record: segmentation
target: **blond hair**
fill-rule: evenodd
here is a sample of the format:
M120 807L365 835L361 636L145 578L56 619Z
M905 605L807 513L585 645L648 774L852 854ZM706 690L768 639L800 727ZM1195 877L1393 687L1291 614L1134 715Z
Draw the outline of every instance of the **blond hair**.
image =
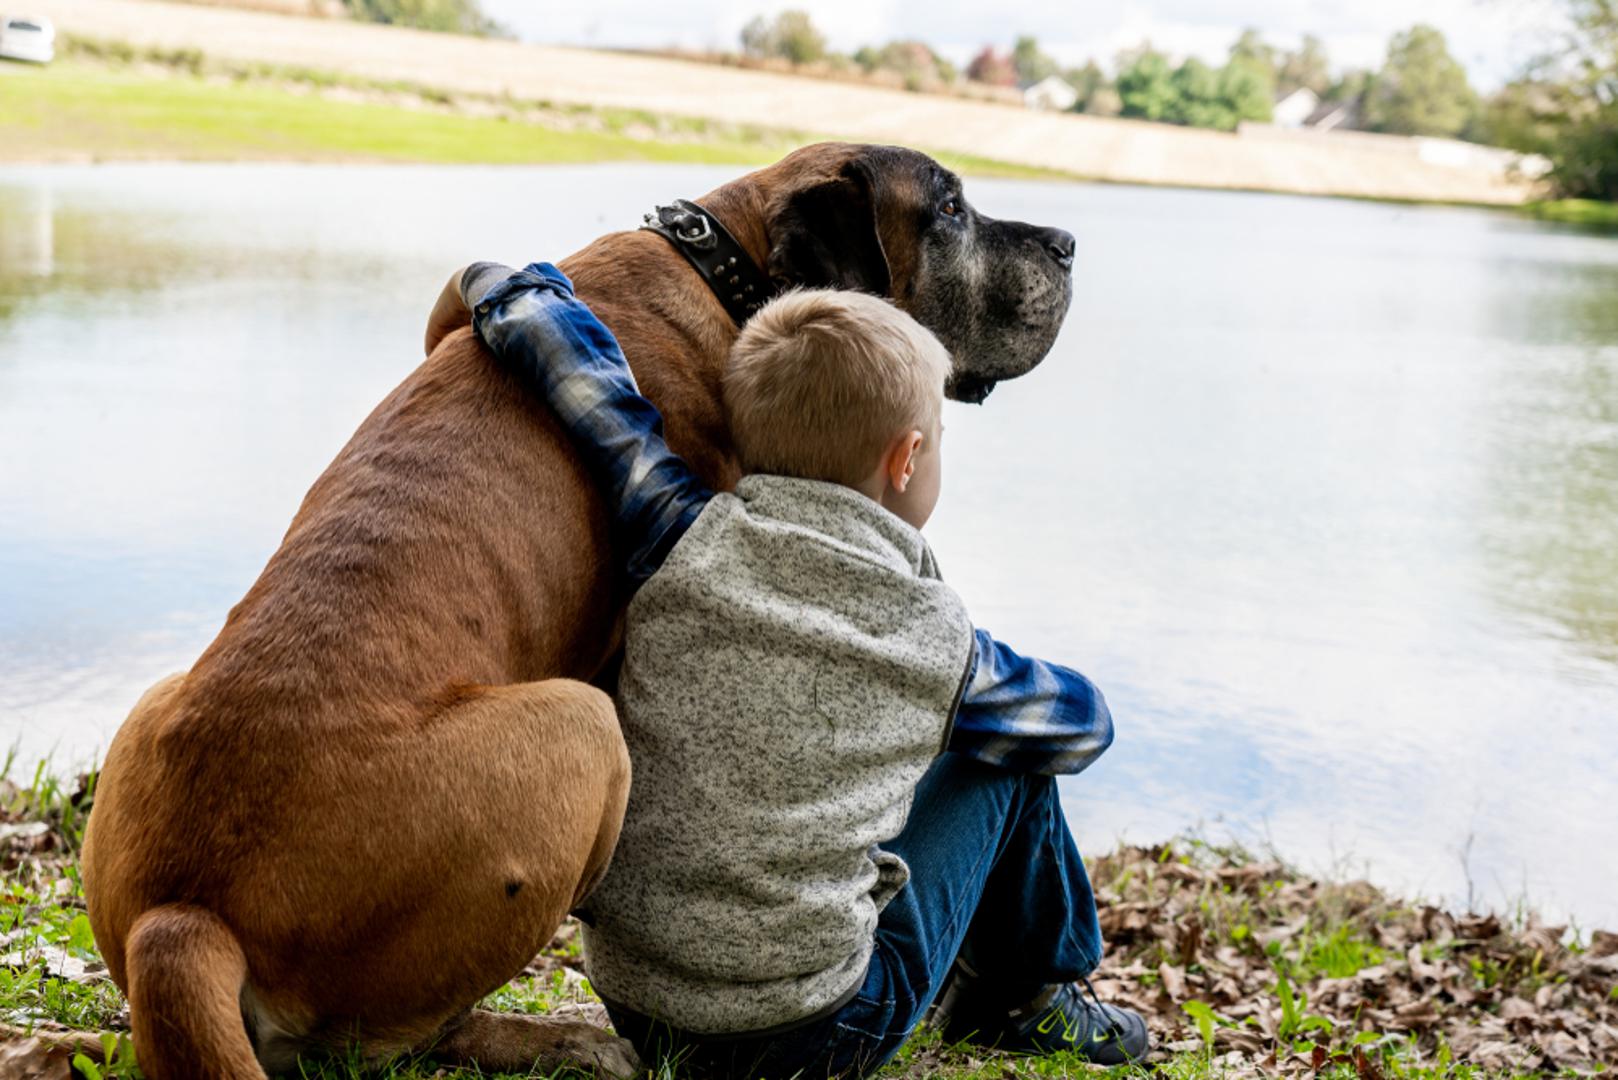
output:
M853 291L799 290L778 297L751 318L733 346L723 377L723 399L732 436L744 471L795 476L855 486L869 477L893 439L910 430L922 430L930 447L938 435L944 385L951 364L947 351L931 332L882 298Z

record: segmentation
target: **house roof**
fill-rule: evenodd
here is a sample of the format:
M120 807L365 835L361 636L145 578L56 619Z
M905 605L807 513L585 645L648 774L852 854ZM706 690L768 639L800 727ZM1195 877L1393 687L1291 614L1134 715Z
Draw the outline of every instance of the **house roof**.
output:
M1026 87L1027 92L1042 89L1048 89L1053 90L1057 89L1076 92L1074 87L1058 74L1052 74Z
M1358 98L1346 101L1336 101L1322 102L1304 121L1305 127L1318 128L1328 130L1338 128L1351 128L1356 126L1360 118L1360 104Z

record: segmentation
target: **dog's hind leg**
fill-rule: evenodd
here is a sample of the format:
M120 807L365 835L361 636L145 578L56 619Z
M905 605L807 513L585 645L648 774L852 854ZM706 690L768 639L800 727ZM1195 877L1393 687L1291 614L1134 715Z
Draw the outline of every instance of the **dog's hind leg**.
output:
M316 837L330 837L317 902L305 904L286 924L282 946L253 966L252 1001L266 1015L279 1018L290 1039L375 1060L426 1048L480 1000L515 976L547 944L564 917L606 872L626 805L631 766L610 697L583 683L557 678L541 682L447 688L413 723L377 734L360 726L334 739L330 754L299 774L277 833L300 838L300 852ZM621 1058L622 1048L600 1027L510 1024L479 1019L453 1044L490 1061L544 1060L602 1069ZM269 851L237 885L244 896L283 894L288 870L311 871ZM329 791L343 789L343 816L332 819Z

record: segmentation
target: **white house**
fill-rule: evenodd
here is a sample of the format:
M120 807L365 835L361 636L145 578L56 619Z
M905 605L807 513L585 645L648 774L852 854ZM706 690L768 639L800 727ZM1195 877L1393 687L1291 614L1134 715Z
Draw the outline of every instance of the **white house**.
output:
M1317 94L1305 87L1298 89L1276 101L1273 107L1273 125L1284 128L1302 128L1320 106L1320 100Z
M1078 92L1067 82L1059 76L1052 75L1027 87L1023 92L1025 105L1030 108L1057 111L1069 111L1078 101Z

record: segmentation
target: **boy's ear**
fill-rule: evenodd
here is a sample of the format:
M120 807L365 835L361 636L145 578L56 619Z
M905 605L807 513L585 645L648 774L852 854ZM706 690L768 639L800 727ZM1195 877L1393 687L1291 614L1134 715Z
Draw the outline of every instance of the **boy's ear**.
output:
M767 267L770 276L784 285L852 289L887 297L891 287L889 264L878 234L873 182L868 169L855 160L845 165L838 177L793 193L768 225L771 247Z
M884 464L889 484L896 492L903 494L915 470L915 457L919 453L924 441L921 431L911 431L900 437L892 444Z

